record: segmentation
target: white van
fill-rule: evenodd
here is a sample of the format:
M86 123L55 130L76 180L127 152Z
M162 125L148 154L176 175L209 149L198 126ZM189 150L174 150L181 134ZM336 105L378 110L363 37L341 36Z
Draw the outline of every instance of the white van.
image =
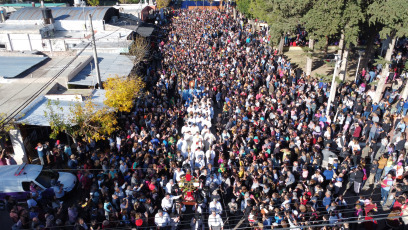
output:
M17 199L26 199L27 195L30 191L30 185L32 182L34 183L44 190L51 188L51 180L53 179L64 185L63 186L65 193L72 191L76 187L77 181L76 176L70 173L64 172L58 172L51 170L43 169L43 165L23 164L21 165L14 165L0 166L0 199L2 199L6 196L9 195Z

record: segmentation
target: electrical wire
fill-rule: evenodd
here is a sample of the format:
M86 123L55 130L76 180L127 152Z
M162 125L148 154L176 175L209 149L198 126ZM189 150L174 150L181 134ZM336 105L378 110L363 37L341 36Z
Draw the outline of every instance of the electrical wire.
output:
M73 63L79 56L90 44L91 43L87 43L84 48L80 51L57 73L47 82L42 86L29 98L25 101L11 113L7 115L7 116L0 124L2 126L8 123L20 112L25 108L32 102L52 83Z

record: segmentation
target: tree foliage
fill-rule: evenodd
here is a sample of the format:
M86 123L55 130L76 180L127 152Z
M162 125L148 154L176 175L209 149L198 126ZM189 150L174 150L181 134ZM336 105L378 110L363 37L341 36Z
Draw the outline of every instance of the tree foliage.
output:
M3 113L0 113L0 139L4 138L4 136L6 140L8 138L7 133L11 130L16 128L14 122L8 118L7 114Z
M88 4L91 6L99 6L100 3L99 0L87 0Z
M116 116L113 110L107 107L101 108L97 108L95 103L91 99L87 99L84 104L79 102L70 107L70 115L71 113L70 121L72 124L76 124L77 130L76 128L74 132L74 136L80 136L84 137L87 142L93 140L97 141L103 139L117 130L117 121Z
M250 8L251 4L251 0L237 0L236 2L236 6L239 11L247 17L250 18L251 16Z
M134 60L133 61L134 65L137 65L142 61L146 59L149 52L150 45L148 41L143 37L139 36L136 36L132 43L130 48L129 51L129 55L134 56Z
M171 1L172 0L157 0L156 3L158 9L160 9L168 7Z
M373 0L372 4L368 5L368 11L370 14L369 22L372 24L381 24L383 27L380 32L380 37L385 38L388 36L396 36L401 37L407 35L408 29L408 16L407 12L408 0Z
M52 131L49 137L54 139L63 131L74 139L82 137L87 141L93 140L97 141L103 139L112 133L117 130L117 122L114 110L106 107L99 109L89 96L84 102L80 101L70 105L67 112L60 104L60 101L54 101L48 100L47 109L44 114L50 125Z
M325 42L327 37L333 36L339 33L341 26L341 19L344 2L340 1L323 0L319 0L314 3L312 8L306 13L302 20L304 22L305 28L308 33L310 38L317 40L315 44L316 48L320 49L325 46Z
M114 78L108 78L104 84L104 88L106 91L105 95L106 99L104 102L107 106L111 107L118 111L123 112L129 112L133 106L134 99L138 96L141 90L145 85L141 77L136 76L128 78L121 78L117 76Z
M272 42L278 42L285 33L294 31L298 25L302 23L302 19L307 12L311 9L315 0L253 0L250 5L250 11L253 16L254 17L267 22L270 27L270 32Z

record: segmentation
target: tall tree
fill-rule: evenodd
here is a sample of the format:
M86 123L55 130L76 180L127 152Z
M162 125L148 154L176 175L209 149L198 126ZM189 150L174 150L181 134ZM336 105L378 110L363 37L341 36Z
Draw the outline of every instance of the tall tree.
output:
M238 10L248 18L252 17L251 16L250 8L251 6L251 0L237 0L236 2L236 6Z
M49 137L55 139L59 133L63 132L72 137L74 141L78 138L83 138L87 141L93 140L97 141L104 138L109 135L117 129L117 122L114 110L106 107L104 108L97 108L96 104L91 99L87 99L84 103L78 102L69 106L68 111L65 111L63 107L59 105L59 101L53 102L49 100L47 105L47 109L44 113L45 117L49 122L52 131Z
M385 62L390 62L395 45L397 37L401 37L407 35L408 29L408 16L407 12L408 0L374 0L372 4L368 8L371 15L369 20L371 24L379 24L383 26L380 32L381 38L389 37L390 39L385 57ZM382 75L377 85L376 93L373 99L374 102L379 102L382 97L382 95L389 72L389 64L386 64L382 71Z
M253 0L251 3L250 10L253 16L258 19L266 21L270 27L270 35L273 42L279 43L279 53L282 54L283 50L284 34L288 32L293 32L296 28L301 23L304 16L313 6L313 3L317 0Z
M339 52L339 58L342 58L341 67L340 66L339 76L340 80L344 81L346 77L348 60L348 56L351 48L357 45L358 39L362 29L364 29L361 26L365 20L364 15L362 11L362 4L364 0L346 0L344 10L341 19L342 19L341 24L341 38L344 37L343 45L344 45L342 52Z
M329 37L335 36L339 33L341 26L341 18L343 13L344 7L343 1L321 0L317 0L313 5L313 6L305 15L302 20L304 22L305 28L308 33L309 43L309 54L307 55L306 72L309 76L312 70L313 60L313 52L314 46L312 45L316 42L316 48L321 49L326 46L326 42Z

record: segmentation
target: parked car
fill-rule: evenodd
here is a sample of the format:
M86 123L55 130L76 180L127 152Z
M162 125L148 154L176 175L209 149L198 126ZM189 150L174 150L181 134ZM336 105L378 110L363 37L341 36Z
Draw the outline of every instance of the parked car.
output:
M77 184L77 179L75 175L67 172L57 172L52 170L44 169L42 165L27 164L15 165L0 166L0 200L9 195L17 199L26 199L27 195L30 191L31 182L38 186L45 191L50 189L52 187L51 182L53 180L58 184L62 184L65 194L74 190Z

